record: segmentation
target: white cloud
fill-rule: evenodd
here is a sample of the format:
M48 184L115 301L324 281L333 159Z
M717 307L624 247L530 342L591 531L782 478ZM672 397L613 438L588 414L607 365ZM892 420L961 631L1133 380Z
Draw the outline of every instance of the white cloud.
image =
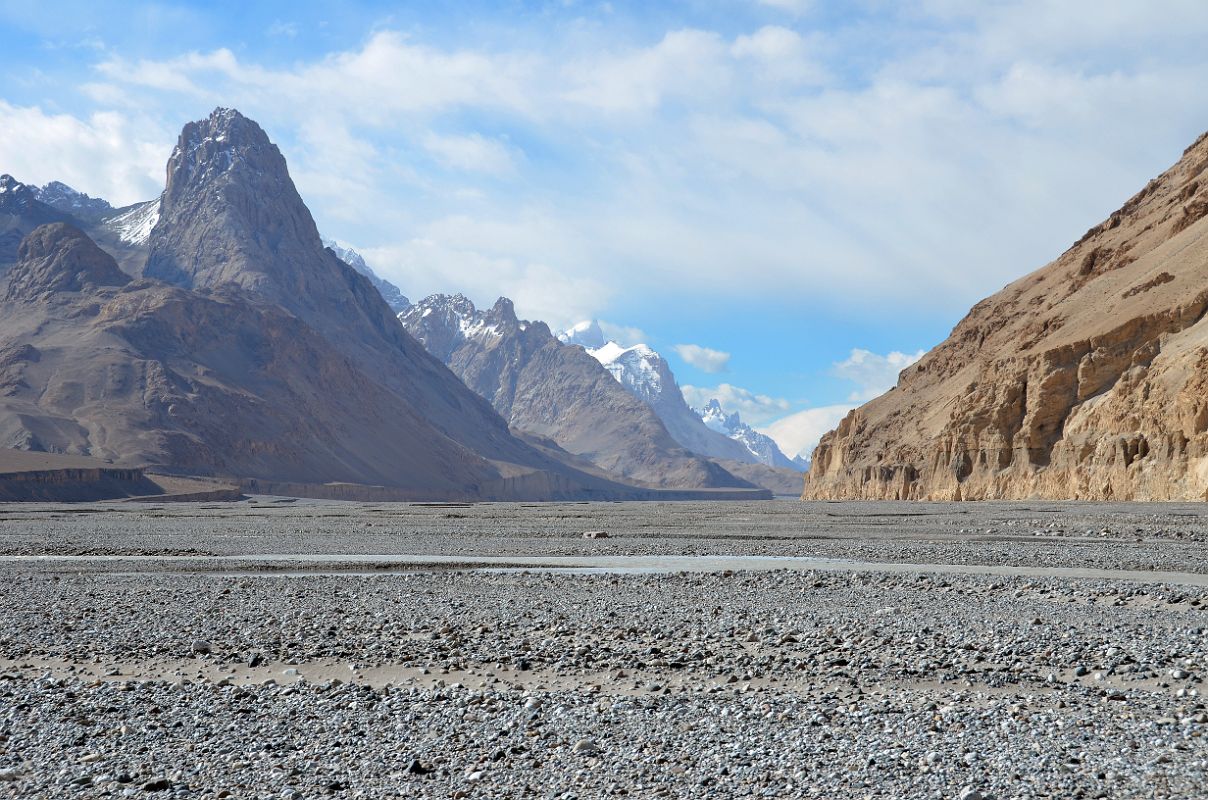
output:
M155 197L162 191L164 165L173 139L153 125L118 112L96 113L83 120L69 115L48 113L37 107L19 107L0 100L0 172L10 173L18 180L35 186L57 179L91 195L103 197L118 206Z
M881 395L896 384L900 372L907 367L916 362L926 353L923 349L911 354L893 351L885 355L880 355L864 349L854 348L848 358L834 364L832 372L835 376L856 383L859 388L850 394L848 399L853 402L865 402Z
M784 413L791 407L789 401L755 393L743 388L726 383L722 383L715 387L699 387L688 385L680 387L685 399L691 407L701 409L712 399L718 400L724 410L730 413L737 411L742 419L749 424L757 425Z
M602 320L597 320L601 330L607 339L626 347L630 347L640 343L647 343L650 339L646 332L639 328L615 324Z
M922 349L911 355L894 350L883 356L866 349L854 348L846 359L833 364L831 372L834 376L856 384L858 388L848 396L849 403L807 408L772 422L759 430L772 437L786 454L802 454L808 458L822 435L837 426L847 412L885 392L896 384L899 372L917 361L926 353Z
M360 251L374 271L396 284L408 297L419 298L436 293L463 293L479 307L490 307L500 295L513 299L519 317L546 322L553 331L564 330L580 320L591 317L596 303L606 304L614 292L611 287L594 279L549 266L546 262L522 260L487 254L473 247L459 249L454 238L414 238L398 246L365 248Z
M726 60L726 44L718 34L696 30L679 30L668 32L663 39L652 47L631 49L619 54L597 55L570 63L563 77L569 85L560 90L561 98L606 113L650 112L672 98L682 100L714 97L728 88L732 79Z
M846 404L841 404L807 409L785 417L759 429L774 440L783 452L791 458L798 454L810 459L813 450L822 436L836 427L846 414L856 406Z
M487 138L477 133L465 135L439 135L431 132L424 137L423 145L441 163L452 168L469 171L474 171L497 175L505 175L514 171L516 157L512 148L499 141Z
M609 297L651 297L674 285L682 302L723 298L735 307L824 308L881 320L889 308L956 316L981 297L1056 255L1176 157L1208 119L1208 95L1199 90L1208 72L1208 6L1183 0L1103 7L1088 0L1072 0L1056 10L1040 0L980 4L925 0L914 4L872 4L856 25L769 25L731 35L677 27L637 44L624 27L588 27L546 45L437 46L400 31L378 30L357 47L286 66L259 60L254 50L219 49L156 60L107 58L81 88L99 107L120 109L129 120L155 108L150 124L127 136L162 143L151 159L68 141L55 148L87 192L135 193L112 173L136 164L159 182L175 129L208 105L235 105L262 123L287 154L295 179L325 232L389 254L382 271L393 280L431 285L438 276L493 297L521 285L535 297L542 273L553 275L540 308L619 313L590 293L607 284ZM804 14L814 3L773 0L782 10ZM472 265L507 265L496 274L460 275ZM20 136L16 145L0 140L0 155L20 152ZM760 280L734 280L736 264Z
M692 344L676 344L673 348L685 362L705 372L712 373L722 372L727 369L731 357L730 353Z
M789 81L805 83L821 83L829 77L827 71L815 60L811 58L806 40L796 31L780 26L766 26L753 33L736 37L729 51L735 58L752 62L759 76L776 81Z

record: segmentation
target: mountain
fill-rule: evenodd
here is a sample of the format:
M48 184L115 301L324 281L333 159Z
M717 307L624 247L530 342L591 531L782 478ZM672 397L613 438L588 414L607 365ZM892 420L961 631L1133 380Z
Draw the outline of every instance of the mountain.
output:
M34 190L34 196L41 202L58 210L72 215L78 219L86 221L100 220L111 213L113 209L109 202L100 198L93 198L61 182L54 181Z
M71 222L84 230L93 238L101 242L108 251L118 250L134 263L126 266L129 272L140 274L145 261L151 233L159 219L160 197L116 209L105 199L91 197L61 182L53 181L42 187L32 189L33 197L42 203L64 214ZM348 265L369 279L395 313L405 310L411 303L397 287L381 278L372 270L357 251L332 240L324 239L323 243Z
M699 413L688 406L666 360L645 344L624 347L606 339L597 321L583 321L557 336L560 342L579 346L601 363L620 384L654 410L675 441L689 451L709 457L733 475L745 481L768 489L776 494L799 494L801 485L801 466L783 457L773 441L743 425L739 437L724 429L711 429Z
M709 429L685 401L668 363L654 350L643 344L625 348L613 342L607 342L598 347L586 349L588 353L601 363L615 379L635 396L647 403L661 419L674 439L682 446L692 451L708 457L755 463L756 459L741 445L724 434L720 435Z
M356 498L373 489L381 497L474 499L635 498L663 496L598 475L549 443L512 436L502 418L406 332L372 283L325 248L291 180L283 157L259 126L232 110L218 109L206 119L186 125L168 163L166 189L154 207L141 275L133 276L66 214L45 204L10 178L0 196L0 218L13 231L48 213L57 218L24 232L0 296L0 447L94 456L129 465L151 465L180 473L221 475L256 480L258 490L286 486L291 492Z
M559 341L568 344L578 345L590 350L604 347L607 341L597 320L589 320L578 323L568 330L558 334Z
M130 274L139 274L146 259L146 246L150 232L158 218L159 198L115 209L106 199L90 197L61 182L53 181L39 188L31 188L32 196L42 205L57 212L57 217L39 216L39 223L53 221L66 221L84 231L108 252L116 257L121 267Z
M24 237L38 227L48 223L73 221L71 216L39 200L37 190L22 183L10 175L4 174L0 176L0 276L18 260L18 248Z
M723 435L740 444L755 462L769 466L802 472L800 461L788 459L771 437L757 431L742 421L738 412L726 415L717 399L711 399L706 405L704 410L699 413L699 417L710 430Z
M1036 497L1127 500L1208 499L1208 261L1208 133L1185 151L1181 159L1052 262L975 305L945 341L900 374L896 388L850 413L816 448L803 494L812 498L886 498L965 499Z
M200 473L303 482L349 481L398 485L399 477L420 494L456 493L498 477L492 466L406 413L391 393L357 370L309 327L279 307L249 303L238 291L223 289L203 295L153 281L135 281L118 269L116 262L76 227L59 223L36 228L22 243L20 261L12 268L3 302L3 337L0 341L0 440L21 449L86 454L128 463L148 463ZM356 424L365 416L374 424Z
M650 406L628 392L585 349L560 342L544 323L518 320L511 302L503 297L490 309L481 312L464 296L435 295L424 299L399 316L406 328L469 386L492 403L514 428L551 439L567 451L583 457L611 473L651 485L667 487L750 487L722 468L679 445Z
M369 266L357 251L334 240L324 239L323 243L339 258L369 280L386 301L389 306L396 314L405 311L411 304L408 298L404 296L397 286L379 277Z

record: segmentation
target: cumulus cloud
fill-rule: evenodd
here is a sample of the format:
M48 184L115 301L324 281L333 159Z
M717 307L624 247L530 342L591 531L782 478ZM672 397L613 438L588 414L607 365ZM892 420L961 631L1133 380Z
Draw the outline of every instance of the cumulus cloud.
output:
M730 353L692 344L676 344L673 348L683 360L693 366L705 372L714 373L725 371L728 367L731 356Z
M809 460L815 446L823 435L836 427L846 414L856 406L848 404L838 404L807 409L790 415L759 429L773 439L784 453L790 457L801 455Z
M882 394L896 384L899 372L917 361L926 353L922 350L909 354L896 351L883 355L864 349L854 348L846 359L832 364L831 375L856 384L857 388L848 395L849 403L807 408L771 422L760 430L773 438L786 454L801 454L808 458L822 435L835 427L850 410Z
M714 387L700 387L685 385L680 388L690 407L700 409L712 399L718 400L724 410L731 413L737 411L742 419L749 424L757 425L782 414L792 407L787 400L756 393L724 382Z
M902 304L951 314L1050 258L1177 156L1208 116L1208 96L1198 89L1207 66L1208 6L1159 0L1155 9L1100 8L1085 0L1040 13L1040 0L978 6L933 0L907 9L883 5L853 25L812 32L794 19L730 35L687 27L672 28L651 43L636 43L624 34L581 33L563 48L436 46L399 31L376 30L361 46L281 67L221 48L156 60L105 59L86 90L96 101L131 107L233 103L266 124L285 146L320 223L334 222L332 233L369 247L400 248L418 237L438 243L433 255L473 251L465 242L433 239L430 228L456 213L472 218L477 228L508 227L517 207L539 207L565 234L553 259L545 242L526 237L507 254L493 247L474 251L479 258L564 268L585 288L601 273L639 295L675 282L682 293L775 304L832 304L859 296L859 313L874 315ZM355 178L323 178L327 157L316 136L304 136L319 105L347 137L342 153L355 155ZM812 4L802 0L766 0L784 11L803 14ZM759 270L760 281L732 281L735 263ZM474 181L502 175L516 178L496 187ZM575 303L597 314L603 306L584 296ZM543 153L527 154L514 142L539 143ZM435 176L425 159L449 168Z
M37 106L21 107L0 100L0 171L9 173L22 182L37 186L53 180L62 181L85 193L105 198L116 206L156 197L162 190L164 164L174 138L158 127L120 112L100 112L83 119L65 114L48 113Z
M897 383L898 375L902 370L921 359L926 351L920 350L912 354L893 351L885 355L877 354L865 349L854 348L848 358L834 364L832 372L835 376L856 384L858 388L850 394L848 399L853 402L865 402L882 394Z

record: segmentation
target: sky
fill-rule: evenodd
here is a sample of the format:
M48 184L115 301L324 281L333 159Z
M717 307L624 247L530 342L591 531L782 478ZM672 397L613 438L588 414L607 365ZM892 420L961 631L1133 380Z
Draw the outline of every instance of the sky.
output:
M973 303L1051 260L1173 162L1208 125L1208 4L1201 1L958 0L715 0L711 2L204 2L0 2L0 170L31 184L59 180L118 205L153 198L163 189L164 164L184 123L227 105L260 122L286 156L296 183L324 235L357 248L375 270L413 298L461 291L481 306L511 296L520 315L559 328L594 317L623 344L648 343L669 359L690 403L713 398L774 435L789 455L808 447L849 409L893 385L898 371L942 340Z

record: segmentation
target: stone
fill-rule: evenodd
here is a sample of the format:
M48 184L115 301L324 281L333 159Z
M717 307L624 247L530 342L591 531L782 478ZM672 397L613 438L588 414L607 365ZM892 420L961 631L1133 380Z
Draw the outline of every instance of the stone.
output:
M594 755L600 753L601 749L595 741L587 739L581 739L574 744L573 748L573 752L582 755Z

